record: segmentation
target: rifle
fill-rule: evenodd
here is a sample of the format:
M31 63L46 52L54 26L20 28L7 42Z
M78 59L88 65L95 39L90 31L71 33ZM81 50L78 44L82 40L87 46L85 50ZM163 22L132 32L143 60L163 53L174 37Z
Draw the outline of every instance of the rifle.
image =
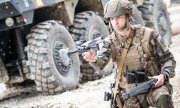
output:
M103 42L105 37L103 36L96 38L92 40L87 41L83 40L78 41L76 42L77 46L77 49L75 51L71 51L71 53L69 50L68 54L71 54L79 52L79 54L83 54L82 53L91 49L97 50L101 49L99 48L99 44Z
M135 87L130 89L130 90L125 93L122 93L122 97L123 101L125 101L131 97L136 96L147 90L148 90L154 86L157 81L157 79L152 79L146 82L142 83Z
M137 96L138 95L147 90L148 90L154 86L157 81L157 79L152 79L148 81L140 84L137 86L133 88L132 88L126 92L122 93L120 93L121 96L123 100L123 102L130 98L131 97ZM111 102L113 98L113 94L112 93L114 92L109 93L111 92L105 92L105 94L104 101L108 101L111 100ZM112 83L111 86L112 88Z
M90 50L90 49L99 50L99 44L103 42L104 41L104 37L102 36L100 37L99 37L93 40L90 40L82 44L78 47L78 49L81 55L82 51L83 52Z

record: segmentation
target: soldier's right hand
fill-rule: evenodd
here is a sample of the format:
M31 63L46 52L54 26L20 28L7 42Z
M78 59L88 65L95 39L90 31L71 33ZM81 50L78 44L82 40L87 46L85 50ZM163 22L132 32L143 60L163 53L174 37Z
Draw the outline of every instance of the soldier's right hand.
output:
M96 57L96 51L91 49L89 52L84 52L82 53L82 57L87 61L92 62L96 62L97 58Z

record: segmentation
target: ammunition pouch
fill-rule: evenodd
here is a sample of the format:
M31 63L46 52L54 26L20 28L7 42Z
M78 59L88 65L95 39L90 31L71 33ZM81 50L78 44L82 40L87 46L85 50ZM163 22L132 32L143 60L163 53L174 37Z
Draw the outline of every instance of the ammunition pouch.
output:
M145 72L138 71L136 72L128 72L126 76L127 80L127 83L130 84L137 83L141 83L145 81Z

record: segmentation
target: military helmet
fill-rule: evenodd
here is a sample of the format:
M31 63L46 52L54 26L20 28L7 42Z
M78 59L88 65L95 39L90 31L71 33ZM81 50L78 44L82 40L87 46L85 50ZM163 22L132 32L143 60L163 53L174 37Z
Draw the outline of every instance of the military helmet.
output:
M126 0L127 1L123 0L110 0L110 2L109 0L105 6L104 11L104 17L107 18L117 16L129 14L132 14L132 5Z

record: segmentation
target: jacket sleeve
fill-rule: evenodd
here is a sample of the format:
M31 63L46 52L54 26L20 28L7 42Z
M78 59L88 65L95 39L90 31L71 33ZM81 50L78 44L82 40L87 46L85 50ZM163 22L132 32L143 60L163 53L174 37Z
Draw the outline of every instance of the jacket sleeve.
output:
M111 57L111 47L110 47L112 43L112 39L111 41L110 36L109 36L106 38L105 39L102 44L101 46L100 44L101 47L99 51L97 51L96 62L90 62L90 65L94 67L94 68L101 69L102 70L106 65L109 61Z
M152 50L152 52L158 61L161 67L161 73L166 75L168 80L170 78L171 78L175 76L175 72L176 62L173 55L169 50L167 43L166 45L166 40L163 39L160 34L154 31L153 31L151 35L150 42L150 46Z

